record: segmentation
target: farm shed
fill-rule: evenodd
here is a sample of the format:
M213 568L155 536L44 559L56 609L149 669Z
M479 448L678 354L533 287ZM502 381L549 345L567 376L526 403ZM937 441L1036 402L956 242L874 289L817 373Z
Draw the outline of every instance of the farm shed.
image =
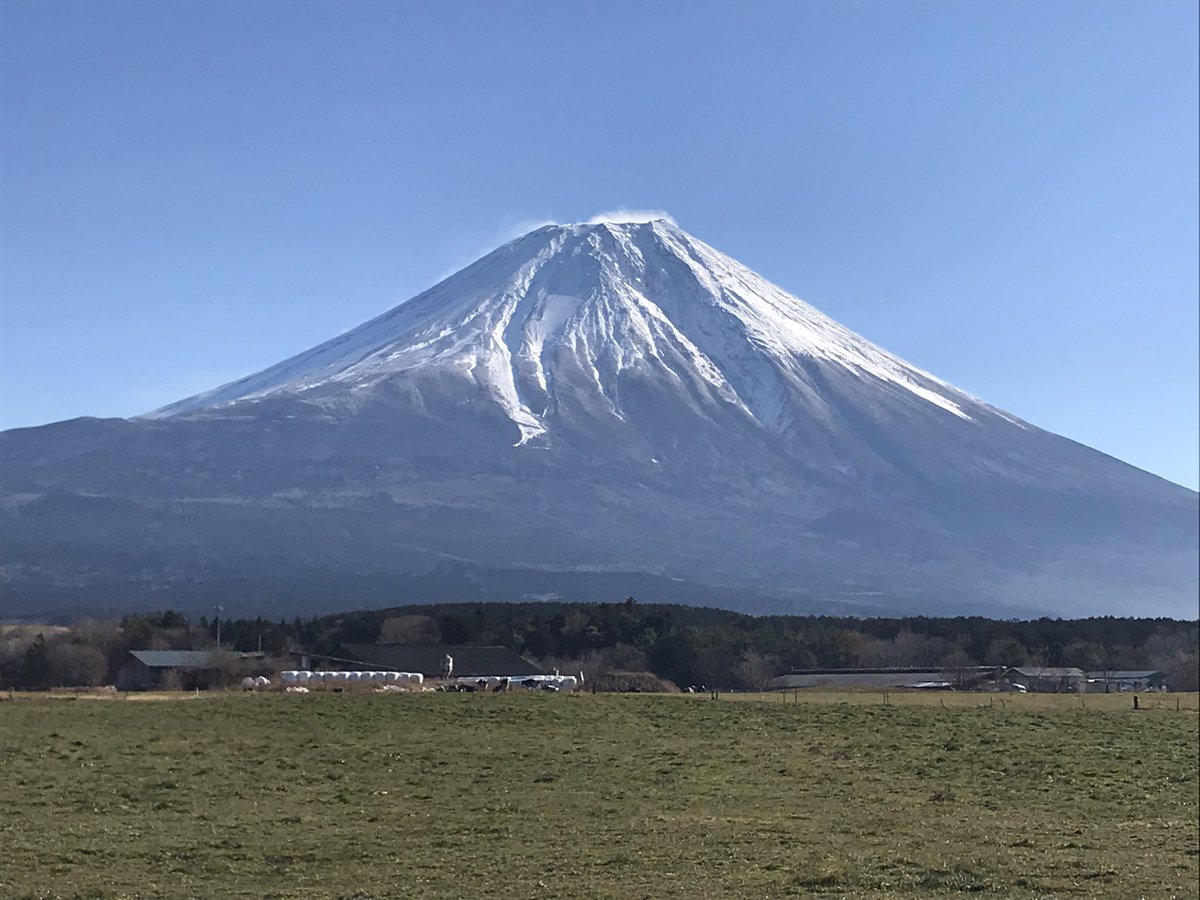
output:
M457 678L494 676L530 676L547 674L542 669L529 662L512 650L500 646L385 644L343 644L332 656L302 655L302 669L325 666L338 669L418 672L428 678L442 677L444 656L453 657L453 675Z
M948 669L928 668L890 667L886 668L853 668L797 670L771 679L767 684L767 690L785 690L815 688L838 689L928 689L973 688L983 680L995 678L995 667L975 667Z
M265 655L260 652L235 652L223 650L131 650L129 660L117 671L116 686L121 690L149 690L165 688L202 689L226 684L235 676L260 674L264 672Z
M166 683L175 682L175 686L189 689L193 687L208 687L213 681L221 663L214 651L146 650L134 650L130 652L131 659L117 672L116 685L120 690L149 690L162 687Z
M1086 683L1085 673L1077 667L1013 667L1004 671L1003 680L1011 684L1021 685L1029 692L1047 692L1051 693L1078 692L1084 690Z
M1087 691L1097 693L1111 693L1158 690L1166 690L1167 686L1164 673L1156 670L1108 670L1106 671L1088 671L1087 676Z

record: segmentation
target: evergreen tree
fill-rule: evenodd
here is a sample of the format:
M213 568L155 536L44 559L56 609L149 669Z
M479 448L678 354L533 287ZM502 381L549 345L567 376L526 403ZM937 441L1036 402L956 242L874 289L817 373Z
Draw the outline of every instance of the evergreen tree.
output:
M27 687L36 688L45 688L49 686L51 668L48 649L43 635L39 633L27 649L25 653L22 668L22 680Z

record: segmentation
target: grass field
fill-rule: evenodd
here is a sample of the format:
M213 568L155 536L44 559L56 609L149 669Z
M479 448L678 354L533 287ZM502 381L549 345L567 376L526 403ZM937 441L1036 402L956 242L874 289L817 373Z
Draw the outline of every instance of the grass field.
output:
M743 897L819 896L1196 897L1200 880L1200 742L1196 695L1153 697L1162 708L1133 712L1129 696L1043 697L930 696L813 694L719 699L641 695L215 694L169 702L83 701L27 696L0 702L0 898L26 898Z

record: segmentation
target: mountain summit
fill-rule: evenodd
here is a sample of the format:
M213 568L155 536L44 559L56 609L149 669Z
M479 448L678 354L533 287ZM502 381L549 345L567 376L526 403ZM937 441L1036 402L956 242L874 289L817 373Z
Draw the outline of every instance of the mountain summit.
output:
M4 528L22 547L9 562L17 585L98 583L127 584L125 569L96 561L97 537L67 540L63 566L28 574L59 514L87 517L142 535L121 550L138 558L141 583L203 595L214 578L269 585L276 595L304 572L372 578L379 585L421 584L422 596L517 598L556 592L616 591L647 578L661 597L781 610L1195 613L1197 495L995 409L877 347L665 219L546 226L514 240L412 299L343 335L247 377L132 420L87 420L5 433ZM84 546L92 569L71 561Z

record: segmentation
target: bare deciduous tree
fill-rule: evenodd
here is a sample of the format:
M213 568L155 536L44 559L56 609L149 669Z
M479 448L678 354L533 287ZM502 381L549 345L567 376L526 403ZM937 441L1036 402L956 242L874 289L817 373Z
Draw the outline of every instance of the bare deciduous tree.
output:
M104 653L93 647L83 644L63 642L52 646L49 651L50 677L54 684L68 686L90 686L102 683L107 673L107 660Z
M753 650L747 650L742 655L737 667L737 675L742 687L748 690L759 691L765 690L767 684L778 672L778 661L773 655L763 654Z
M1144 648L1151 665L1164 673L1169 689L1175 691L1187 691L1192 692L1200 690L1200 650L1195 643L1182 635L1169 635L1157 634L1147 639Z
M942 670L957 687L963 687L967 678L975 663L971 656L959 647L955 647L943 657L940 664Z
M987 650L987 656L982 662L987 665L1016 667L1025 665L1028 660L1028 654L1025 647L1018 641L1010 637L992 639Z

